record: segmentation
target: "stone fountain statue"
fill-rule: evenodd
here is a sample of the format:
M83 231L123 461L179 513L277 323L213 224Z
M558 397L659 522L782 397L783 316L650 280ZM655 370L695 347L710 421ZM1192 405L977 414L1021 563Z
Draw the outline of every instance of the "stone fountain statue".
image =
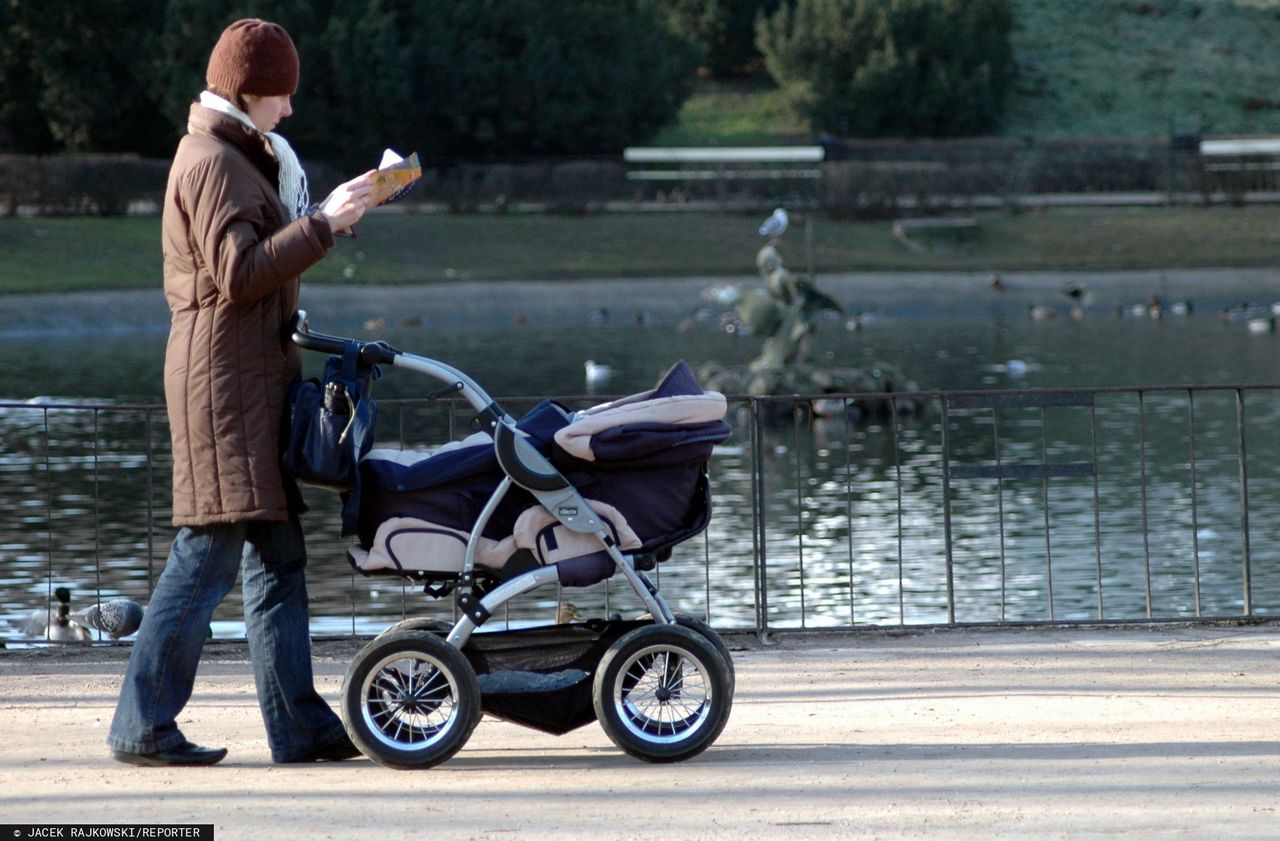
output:
M861 395L918 390L916 384L906 379L894 366L878 362L869 368L848 368L815 363L810 360L810 340L816 328L816 317L822 312L844 313L841 304L817 288L811 278L794 274L784 264L779 248L780 238L790 224L788 214L780 207L761 225L760 234L770 239L757 253L756 265L764 284L744 291L736 286L720 292L718 300L732 306L744 330L751 335L765 337L759 355L746 366L728 367L709 362L701 368L700 378L706 387L724 393L757 396L856 393ZM890 412L889 401L864 396L848 401L847 408L863 414ZM839 414L847 406L840 400L812 400L813 413L821 415ZM899 413L912 413L919 407L899 402Z

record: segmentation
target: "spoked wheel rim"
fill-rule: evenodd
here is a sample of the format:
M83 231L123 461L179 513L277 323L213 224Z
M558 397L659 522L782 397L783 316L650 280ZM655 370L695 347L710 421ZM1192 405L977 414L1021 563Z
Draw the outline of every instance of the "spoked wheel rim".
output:
M361 686L361 714L369 734L385 746L401 751L413 751L431 748L447 736L458 724L462 712L458 704L459 688L452 673L442 661L423 651L400 651L382 658L368 673Z
M617 673L612 694L612 701L619 723L637 737L650 743L671 744L685 740L702 728L711 717L713 706L713 683L706 665L688 651L668 645L656 644L638 650L627 659Z

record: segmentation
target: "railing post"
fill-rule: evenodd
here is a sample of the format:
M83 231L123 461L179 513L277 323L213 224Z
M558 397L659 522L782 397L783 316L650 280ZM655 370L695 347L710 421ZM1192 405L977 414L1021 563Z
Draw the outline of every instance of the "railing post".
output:
M146 463L146 476L147 492L146 496L147 524L146 542L147 546L147 594L149 599L154 590L155 582L154 566L155 560L155 552L154 539L155 534L154 487L154 475L155 471L152 416L152 412L148 409L145 413Z
M899 625L905 625L904 566L903 548L904 538L903 529L904 511L902 485L902 472L900 452L900 444L898 432L900 419L897 408L897 403L893 400L891 407L893 427L892 432L892 445L894 462L895 486L896 544L898 611Z
M49 409L45 407L42 411L43 419L43 442L44 464L46 484L46 520L47 550L46 609L50 612L54 590L53 583L54 571L53 566L54 544L53 529L54 523L53 516L53 479L52 460L50 451L51 443L51 437L49 423Z
M712 602L710 568L711 563L710 544L710 530L703 532L702 538L703 546L703 557L704 591L703 595L704 613L703 620L709 625L714 624L711 609Z
M943 482L943 508L946 578L947 620L948 624L955 624L955 596L954 581L951 509L949 434L949 422L948 403L945 395L941 400L941 451Z
M797 553L799 576L800 628L807 628L806 615L806 585L804 543L804 490L800 441L800 403L797 401L792 404L793 436L792 450L794 455L796 495Z
M1242 388L1236 388L1239 480L1241 501L1241 530L1243 554L1243 616L1252 616L1251 555L1247 463L1246 433L1244 392Z
M94 565L95 597L98 602L103 601L101 574L102 559L101 554L101 518L100 451L101 442L100 419L100 410L95 408L93 412L93 501ZM100 630L97 637L101 639L102 634Z
M851 448L852 444L850 432L849 404L848 399L842 399L843 443L845 459L845 491L846 537L848 558L849 590L849 623L851 628L856 622L855 606L856 602L854 559L854 538L852 498L853 494L853 482ZM890 397L891 405L896 401Z
M1000 620L1002 624L1006 619L1007 603L1007 565L1003 486L1003 476L997 476L996 482L997 492L997 508L999 547L1000 575ZM1001 456L999 416L998 407L992 405L991 409L992 415L993 453L997 470L1002 466Z
M1105 610L1102 559L1101 540L1100 488L1099 483L1098 430L1096 404L1094 399L1089 407L1090 414L1091 456L1095 468L1092 473L1094 516L1094 534L1096 595L1097 617L1099 621L1105 621Z
M753 539L755 552L755 580L757 616L756 633L762 640L768 637L768 586L767 581L766 512L763 457L764 445L760 398L752 397L751 401L752 437L752 502L754 517Z
M1195 614L1199 618L1202 614L1199 544L1197 472L1195 405L1195 391L1188 388L1188 415L1191 521L1193 557L1193 575Z
M1055 607L1051 534L1050 502L1049 495L1049 479L1050 473L1048 465L1047 429L1046 408L1040 406L1041 440L1042 447L1041 460L1046 468L1041 480L1042 486L1042 502L1044 514L1045 544L1045 564L1049 622L1056 620Z
M1145 409L1144 392L1138 390L1139 420L1140 487L1144 581L1144 596L1147 619L1152 618L1153 612L1149 538L1149 510L1147 488Z

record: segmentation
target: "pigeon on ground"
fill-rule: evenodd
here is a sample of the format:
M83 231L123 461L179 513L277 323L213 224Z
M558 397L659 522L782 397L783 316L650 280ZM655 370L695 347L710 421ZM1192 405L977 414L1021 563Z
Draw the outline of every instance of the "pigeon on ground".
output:
M128 599L116 599L106 602L98 603L71 613L69 619L81 627L100 631L109 636L113 641L134 633L141 624L143 613L143 607L136 602Z

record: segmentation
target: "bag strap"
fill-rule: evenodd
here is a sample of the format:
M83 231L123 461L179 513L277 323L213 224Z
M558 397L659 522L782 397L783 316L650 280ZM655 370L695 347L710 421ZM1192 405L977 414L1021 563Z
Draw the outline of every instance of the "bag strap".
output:
M341 513L341 536L349 536L355 534L358 528L361 490L361 476L359 468L359 461L372 445L372 434L376 416L376 407L371 400L357 399L352 408L345 435L349 434L352 457L355 464L354 488L342 495L343 505Z
M357 379L359 368L359 345L353 341L347 341L344 347L340 372L341 377L349 391L358 387ZM357 395L358 400L365 395Z
M342 437L350 437L353 456L357 463L372 444L372 436L376 415L376 407L370 396L361 390L359 375L359 345L355 342L347 342L344 347L339 374L346 388L350 415ZM341 534L347 536L356 533L358 521L360 490L360 474L357 466L354 489L343 495L342 523Z

